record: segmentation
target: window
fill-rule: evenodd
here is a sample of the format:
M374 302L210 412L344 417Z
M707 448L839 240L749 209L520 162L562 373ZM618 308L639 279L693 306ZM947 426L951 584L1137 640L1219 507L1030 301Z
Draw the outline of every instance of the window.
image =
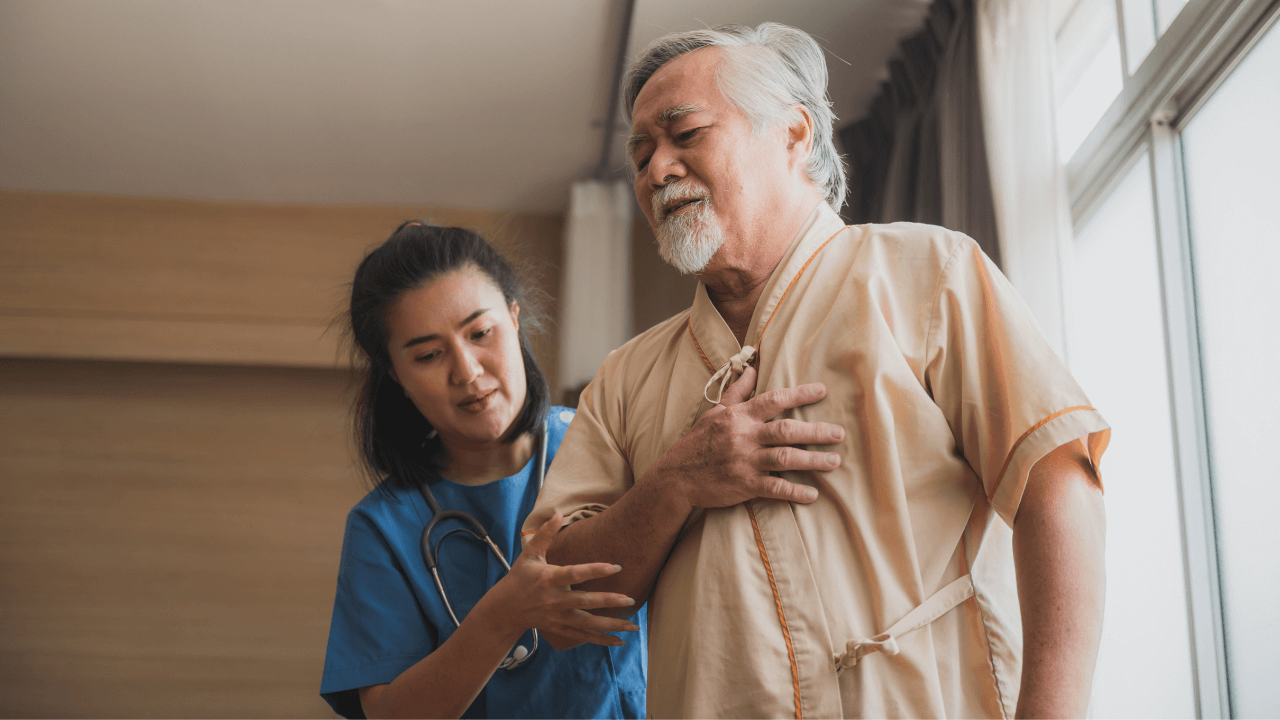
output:
M1280 108L1280 30L1273 29L1280 7L1274 0L1054 0L1058 140L1067 180L1076 239L1063 254L1069 365L1113 427L1112 444L1102 464L1108 517L1108 602L1091 709L1097 717L1280 717L1280 524L1280 466L1268 452L1280 442L1280 285L1280 135L1274 130Z
M1280 466L1272 454L1280 442L1280 292L1276 278L1280 263L1280 144L1275 122L1280 115L1280 30L1272 29L1249 53L1182 131L1190 240L1202 366L1210 469L1215 509L1231 702L1234 713L1246 717L1280 716L1280 536L1275 513L1280 506Z
M1073 373L1111 425L1114 439L1102 462L1108 532L1105 629L1095 676L1091 716L1101 718L1190 718L1195 712L1181 536L1163 331L1158 254L1149 159L1144 155L1075 238L1072 297L1075 332L1068 345Z

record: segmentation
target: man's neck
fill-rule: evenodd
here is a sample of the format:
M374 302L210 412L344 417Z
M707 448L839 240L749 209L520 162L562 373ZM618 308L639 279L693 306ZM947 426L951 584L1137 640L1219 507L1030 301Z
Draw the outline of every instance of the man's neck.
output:
M795 204L787 215L766 227L757 228L750 238L729 238L713 259L708 269L697 276L706 286L709 298L741 345L747 342L746 337L755 308L767 282L812 213L815 205L806 202Z

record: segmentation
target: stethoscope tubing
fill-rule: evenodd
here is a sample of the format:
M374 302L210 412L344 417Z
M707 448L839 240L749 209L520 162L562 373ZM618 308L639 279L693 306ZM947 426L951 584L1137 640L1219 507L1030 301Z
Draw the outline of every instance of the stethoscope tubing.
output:
M442 509L425 483L418 487L432 515L422 533L422 549L424 560L455 628L460 627L460 623L441 581L438 568L438 548L448 536L457 533L466 533L486 545L491 553L500 561L506 572L510 572L511 566L499 547L493 542L489 534L474 516L462 511ZM538 650L539 638L537 630L532 628L532 647L526 651L521 644L499 665L499 669L512 669L527 661ZM548 432L544 426L541 432L541 439L537 449L534 468L539 492L545 477L545 470ZM438 523L450 519L455 519L471 527L455 528L445 533L433 548L430 542L430 535Z

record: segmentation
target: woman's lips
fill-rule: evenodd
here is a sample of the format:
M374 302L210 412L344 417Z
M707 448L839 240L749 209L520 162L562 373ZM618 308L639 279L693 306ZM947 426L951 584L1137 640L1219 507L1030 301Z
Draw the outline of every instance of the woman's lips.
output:
M481 412L487 408L491 400L496 393L496 389L476 398L458 404L458 408L471 412Z

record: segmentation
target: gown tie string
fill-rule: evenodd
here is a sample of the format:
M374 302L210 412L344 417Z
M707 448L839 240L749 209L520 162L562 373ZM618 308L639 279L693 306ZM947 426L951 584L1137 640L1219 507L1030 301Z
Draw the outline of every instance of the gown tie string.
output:
M704 399L715 405L719 405L725 388L733 379L735 374L740 374L748 366L755 355L756 351L752 346L746 345L715 372L704 387ZM718 379L720 383L717 398L713 400L709 396L709 391Z

